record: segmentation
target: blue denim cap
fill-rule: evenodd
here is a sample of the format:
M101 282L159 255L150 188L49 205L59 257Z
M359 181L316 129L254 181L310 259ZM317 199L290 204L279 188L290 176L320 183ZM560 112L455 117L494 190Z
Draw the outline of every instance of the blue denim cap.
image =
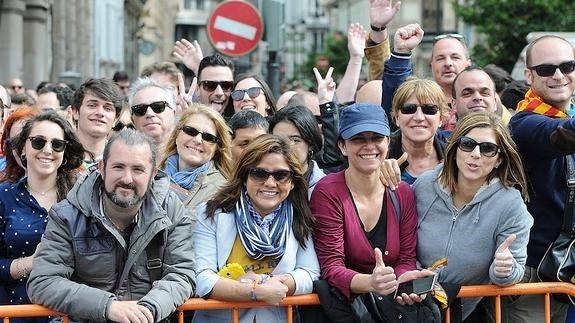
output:
M385 111L382 107L374 104L366 103L355 103L344 108L340 114L339 133L344 140L347 140L356 135L363 132L371 132L386 136L390 136L390 129Z

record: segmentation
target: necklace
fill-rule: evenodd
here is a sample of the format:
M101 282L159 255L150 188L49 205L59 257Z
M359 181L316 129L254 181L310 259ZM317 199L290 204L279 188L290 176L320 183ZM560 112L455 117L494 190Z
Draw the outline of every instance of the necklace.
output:
M33 189L27 185L26 184L26 189L31 193L36 193L40 195L40 196L44 196L49 192L53 191L56 187L56 185L46 191L42 192L43 191L38 191Z

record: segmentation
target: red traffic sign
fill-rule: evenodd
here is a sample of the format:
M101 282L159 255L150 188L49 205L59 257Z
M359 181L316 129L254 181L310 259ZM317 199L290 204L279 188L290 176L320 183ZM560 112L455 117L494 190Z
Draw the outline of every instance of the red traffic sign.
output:
M226 1L218 5L209 16L207 27L208 38L217 51L228 56L241 56L249 53L256 48L263 35L263 20L257 8L247 1L232 0Z

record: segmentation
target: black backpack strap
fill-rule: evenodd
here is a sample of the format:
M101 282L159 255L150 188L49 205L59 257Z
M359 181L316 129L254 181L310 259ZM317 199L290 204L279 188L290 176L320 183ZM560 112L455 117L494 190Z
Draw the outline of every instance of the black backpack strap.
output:
M400 221L401 211L399 201L395 191L388 189L393 206L395 213L396 219L399 224Z
M162 267L163 263L162 258L162 251L166 240L167 230L162 230L155 235L146 248L147 260L146 266L148 270L150 278L152 283L160 279L162 274Z

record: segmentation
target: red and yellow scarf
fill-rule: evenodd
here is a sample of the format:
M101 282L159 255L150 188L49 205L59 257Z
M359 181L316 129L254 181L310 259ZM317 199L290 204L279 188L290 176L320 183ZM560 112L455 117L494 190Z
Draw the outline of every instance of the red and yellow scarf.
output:
M525 99L519 102L516 112L525 111L530 111L539 114L551 117L560 118L570 118L567 114L559 109L552 106L546 103L530 89L525 93Z

